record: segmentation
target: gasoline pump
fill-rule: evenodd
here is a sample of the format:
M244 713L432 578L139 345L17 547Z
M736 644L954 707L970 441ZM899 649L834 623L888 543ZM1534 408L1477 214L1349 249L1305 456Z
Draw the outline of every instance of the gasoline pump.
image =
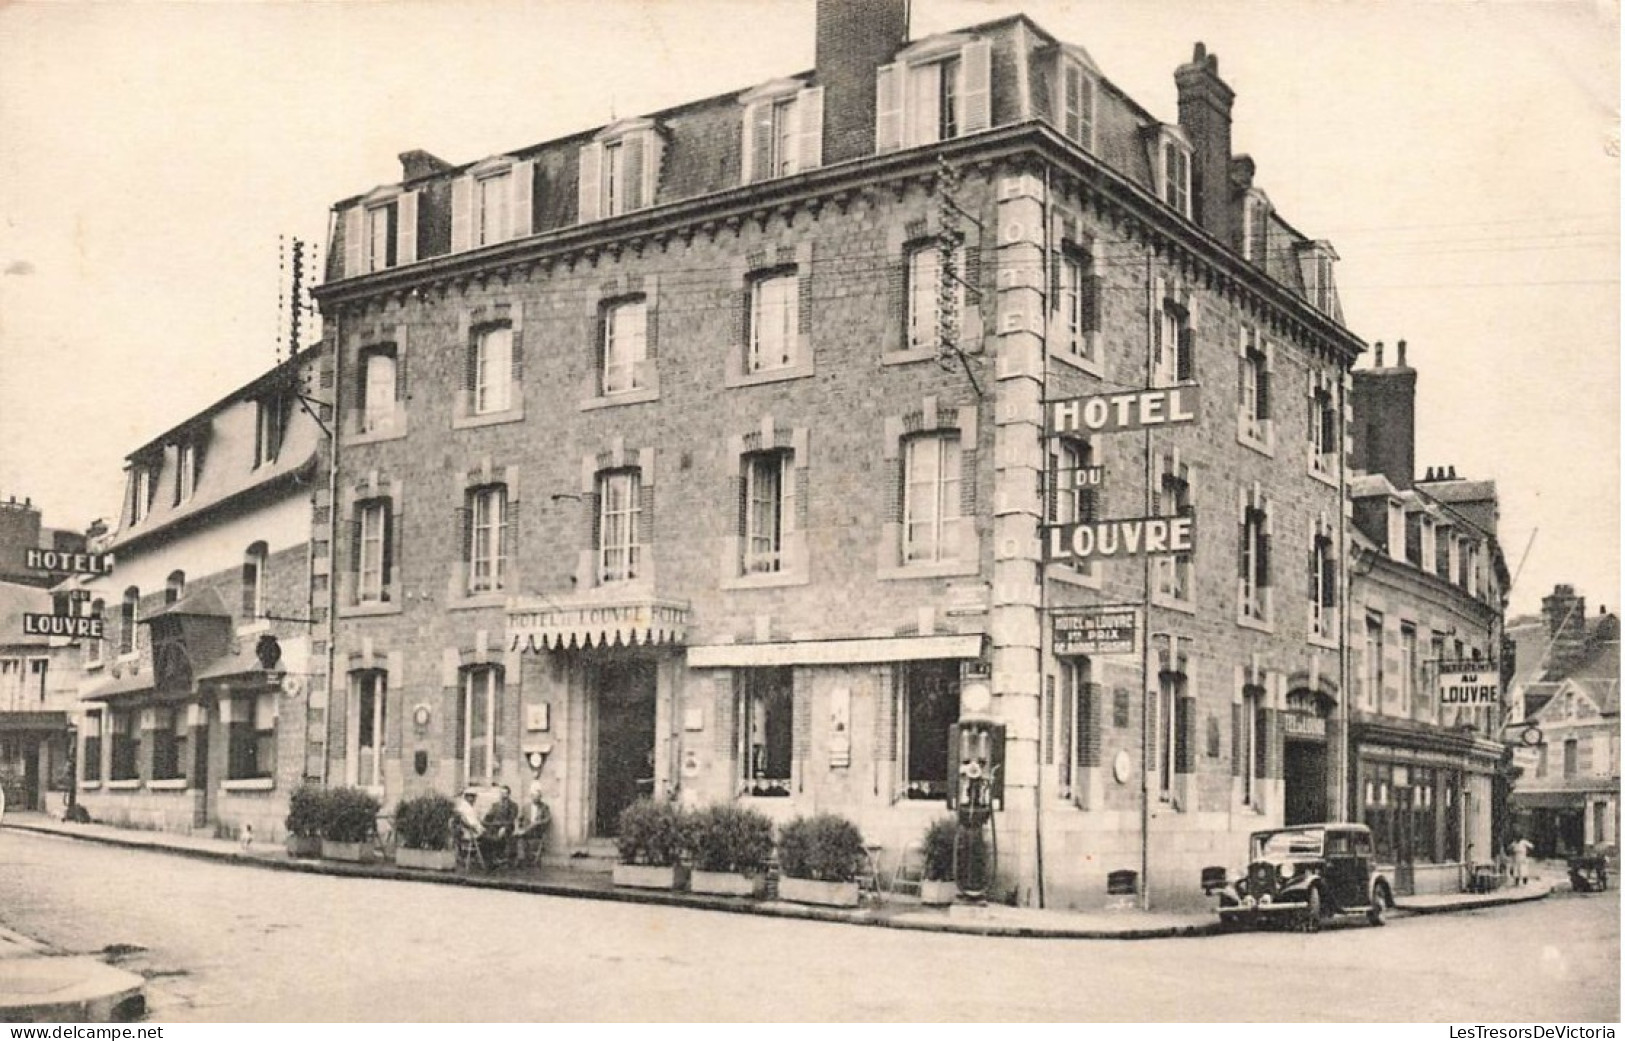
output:
M994 811L1003 809L1004 791L1005 726L989 717L990 691L985 683L977 679L963 685L961 720L949 727L949 747L955 756L956 774L948 790L948 808L955 811L957 820L954 863L955 879L960 895L971 902L984 903L997 870L997 835Z

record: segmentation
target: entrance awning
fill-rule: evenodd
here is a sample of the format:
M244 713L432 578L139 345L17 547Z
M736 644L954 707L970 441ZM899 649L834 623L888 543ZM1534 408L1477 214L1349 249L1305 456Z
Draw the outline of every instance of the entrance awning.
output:
M981 657L983 638L981 634L944 635L702 646L691 647L686 654L689 668L734 668L794 665L876 664L890 662Z
M686 639L689 611L689 603L650 597L630 597L625 599L564 602L547 601L542 603L518 601L509 604L507 619L511 650L537 652L549 650L641 645L682 644Z
M1510 796L1510 803L1516 809L1551 809L1584 810L1587 805L1587 793L1582 791L1558 791L1520 792L1514 791Z

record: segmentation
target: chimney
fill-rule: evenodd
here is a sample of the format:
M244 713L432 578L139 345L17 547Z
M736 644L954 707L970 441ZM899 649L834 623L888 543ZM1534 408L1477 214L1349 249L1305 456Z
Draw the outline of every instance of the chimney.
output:
M1575 595L1573 585L1559 584L1554 587L1553 593L1542 600L1542 615L1550 640L1550 647L1547 655L1544 678L1559 681L1584 659L1587 650L1585 608L1585 599Z
M1385 368L1383 343L1374 343L1375 369L1354 370L1351 400L1353 423L1351 448L1353 468L1368 473L1382 473L1397 489L1413 488L1415 473L1415 404L1416 372L1403 366L1403 351L1399 367ZM1434 472L1437 479L1443 479L1443 468Z
M1407 342L1402 338L1397 344L1397 367L1402 368L1407 368L1406 353Z
M1238 219L1231 183L1232 138L1231 129L1234 92L1219 76L1217 56L1208 53L1203 42L1196 42L1191 63L1180 66L1175 73L1178 102L1178 122L1193 147L1192 192L1195 218L1198 224L1223 242L1233 242Z
M889 63L908 38L908 0L816 0L815 82L824 88L824 124L823 159L826 164L873 154L876 112L876 69Z
M398 157L402 167L403 181L407 182L448 170L452 168L451 164L423 150L412 150L401 153Z

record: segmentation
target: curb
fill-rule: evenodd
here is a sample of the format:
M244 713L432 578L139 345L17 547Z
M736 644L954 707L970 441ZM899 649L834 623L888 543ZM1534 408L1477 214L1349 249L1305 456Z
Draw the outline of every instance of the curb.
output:
M5 822L2 828L87 842L267 869L329 876L402 881L610 902L676 907L770 917L929 932L1013 938L1134 940L1219 935L1222 931L1219 921L1115 930L1065 927L1045 928L1024 925L917 920L878 915L871 911L846 911L773 901L673 894L652 890L581 887L553 882L376 867L321 860L282 859L217 850L173 846L106 835L82 834L20 822ZM1410 914L1448 913L1540 899L1550 894L1551 889L1518 897L1488 897L1475 901L1435 907L1420 907L1397 903L1395 909Z
M1411 915L1427 915L1474 910L1532 902L1549 897L1556 890L1553 883L1545 883L1531 887L1524 893L1500 895L1485 895L1476 899L1459 901L1446 905L1424 905L1396 903L1396 909L1402 910Z

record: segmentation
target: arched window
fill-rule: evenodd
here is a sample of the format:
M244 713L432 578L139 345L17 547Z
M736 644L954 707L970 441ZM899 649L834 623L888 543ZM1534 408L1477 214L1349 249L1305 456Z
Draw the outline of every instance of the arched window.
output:
M264 541L251 544L246 551L242 567L242 621L250 622L266 616L264 591L266 578L267 546Z
M132 586L124 591L121 607L118 653L122 656L134 653L136 646L136 625L138 621L138 610L140 593L138 587Z
M176 570L171 572L167 579L165 594L165 605L175 603L184 596L186 579L184 571Z

